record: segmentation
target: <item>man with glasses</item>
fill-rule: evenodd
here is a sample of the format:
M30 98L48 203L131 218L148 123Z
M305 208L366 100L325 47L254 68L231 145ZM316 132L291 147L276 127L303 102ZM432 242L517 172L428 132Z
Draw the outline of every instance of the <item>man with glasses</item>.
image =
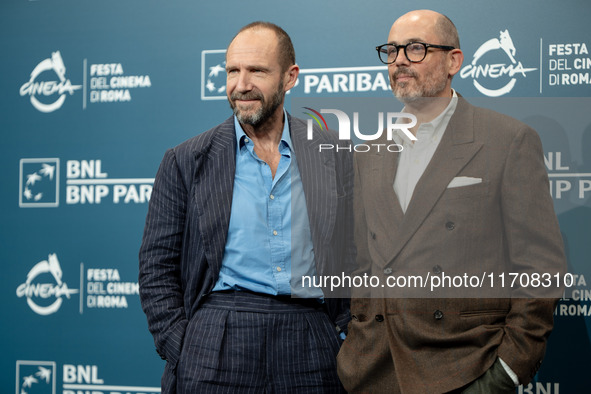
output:
M427 10L408 12L393 24L386 44L377 47L379 59L387 65L392 92L405 106L402 112L415 115L417 123L410 129L415 139L401 133L393 137L404 149L400 152L373 151L355 154L355 232L358 272L380 277L381 283L404 283L390 279L410 278L409 274L440 279L451 274L521 272L562 274L565 267L563 245L549 190L541 143L535 131L517 120L469 104L451 88L452 77L460 70L463 59L456 28L446 16ZM514 393L517 383L528 383L539 368L553 323L553 312L560 289L556 288L544 298L536 298L539 294L526 287L495 295L493 288L472 290L459 285L457 291L434 293L420 289L368 289L355 293L351 303L352 318L347 337L338 356L339 377L349 392L390 393Z

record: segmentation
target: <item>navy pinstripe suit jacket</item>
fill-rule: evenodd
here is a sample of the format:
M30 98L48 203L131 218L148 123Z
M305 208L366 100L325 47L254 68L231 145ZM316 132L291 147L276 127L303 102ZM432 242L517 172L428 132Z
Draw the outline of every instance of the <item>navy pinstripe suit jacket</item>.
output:
M149 328L154 337L157 352L167 363L162 380L162 392L175 392L175 368L180 355L186 326L218 279L229 225L234 180L236 139L233 116L223 123L167 151L156 176L148 210L142 244L139 255L140 265L139 282L142 307L147 316ZM336 133L318 130L315 126L313 140L307 140L306 122L288 115L292 139L303 184L313 241L316 265L318 274L344 271L355 256L352 235L352 156L343 151L325 150L319 153L319 144L339 144ZM349 319L349 301L345 299L326 299L328 315L341 329L345 329Z

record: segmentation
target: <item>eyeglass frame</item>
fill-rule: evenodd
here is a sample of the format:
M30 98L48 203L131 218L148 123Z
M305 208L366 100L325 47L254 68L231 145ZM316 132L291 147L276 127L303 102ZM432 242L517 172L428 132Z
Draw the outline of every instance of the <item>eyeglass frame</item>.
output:
M393 64L396 60L400 52L400 48L404 48L404 54L408 61L412 63L418 63L423 61L426 57L429 48L435 48L449 51L450 50L457 49L453 46L443 45L430 44L417 41L413 41L415 42L410 42L404 45L397 45L390 43L383 44L376 47L380 61L384 64ZM407 47L413 44L422 44L425 48L425 52L424 57L420 60L415 61L410 59L406 51ZM397 52L396 56L392 62L384 62L381 58L380 53L384 53L388 56L387 52L382 52L381 49L387 46L391 46L396 48Z

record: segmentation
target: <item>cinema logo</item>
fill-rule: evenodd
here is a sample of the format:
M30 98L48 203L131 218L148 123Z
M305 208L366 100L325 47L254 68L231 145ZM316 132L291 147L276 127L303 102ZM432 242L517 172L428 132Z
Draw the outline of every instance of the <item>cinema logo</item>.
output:
M508 30L500 31L499 38L493 38L482 44L474 54L471 64L462 68L460 72L460 77L464 79L472 77L475 88L481 93L490 97L498 97L506 94L512 91L517 81L518 76L526 77L526 73L537 70L537 68L525 68L520 61L515 60L516 50ZM509 59L511 63L490 63L484 62L485 59L498 58L494 53L499 51ZM505 84L499 87L493 88L494 80L505 80L509 78ZM492 55L484 56L490 53Z
M353 133L356 138L364 142L378 140L386 131L386 139L392 142L397 134L402 133L409 141L416 141L417 139L409 129L413 127L417 124L417 119L415 115L409 113L395 112L387 112L384 117L384 112L378 112L378 124L377 131L371 134L365 134L360 131L359 122L359 112L353 112ZM351 131L351 121L348 115L343 111L336 109L321 109L317 111L309 107L302 107L311 112L303 112L312 118L307 120L307 140L314 140L314 122L318 125L315 132L323 132L328 129L327 123L322 114L331 114L336 116L338 120L338 132L339 140L344 141L351 141L353 137ZM402 152L403 146L397 143L387 144L382 143L378 144L374 143L362 143L343 146L328 144L319 144L319 152L326 150L365 152L374 149L378 151L384 150L390 152ZM411 122L398 123L398 119L407 119Z
M23 84L20 89L20 96L30 96L30 101L34 108L41 112L46 113L54 112L62 107L68 95L73 95L75 91L81 89L82 85L73 85L70 80L66 78L66 68L59 50L52 53L51 57L42 61L35 67L31 73L29 81ZM56 79L50 79L52 71Z
M63 274L57 255L54 253L48 255L48 259L41 261L34 265L27 275L26 281L17 287L16 294L19 298L26 298L28 306L37 314L44 316L56 313L62 305L64 298L70 299L71 295L79 293L79 289L70 289L64 280L62 280Z

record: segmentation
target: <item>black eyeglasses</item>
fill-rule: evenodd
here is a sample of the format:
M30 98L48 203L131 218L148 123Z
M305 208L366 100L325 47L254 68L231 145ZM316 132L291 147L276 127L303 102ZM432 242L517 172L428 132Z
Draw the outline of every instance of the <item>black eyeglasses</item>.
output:
M429 44L420 42L411 42L405 45L385 44L376 47L380 60L383 64L391 64L396 61L400 48L404 49L405 56L409 61L414 63L421 62L426 56L428 48L435 48L445 50L452 50L456 47L450 46Z

